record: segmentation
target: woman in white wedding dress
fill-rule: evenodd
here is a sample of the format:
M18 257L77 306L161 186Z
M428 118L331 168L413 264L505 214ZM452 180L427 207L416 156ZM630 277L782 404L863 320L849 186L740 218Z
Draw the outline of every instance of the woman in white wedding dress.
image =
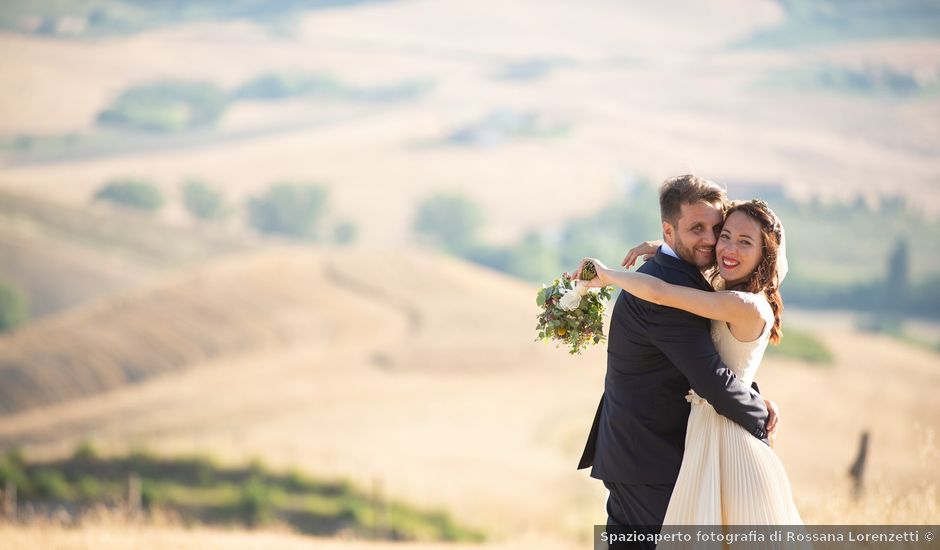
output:
M782 308L779 286L787 270L783 229L780 221L764 201L736 202L728 211L715 248L717 265L712 275L712 284L718 291L711 292L670 284L646 274L611 270L594 258L586 258L594 263L599 276L584 284L591 287L615 285L643 300L684 310L713 320L711 334L722 360L744 384L751 385L769 342L778 342L781 336L780 319ZM802 525L802 520L793 502L790 484L782 463L772 449L734 422L718 414L707 401L690 391L686 399L692 404L687 429L684 453L679 474L664 519L664 525ZM655 253L655 248L644 249L642 244L623 263L629 268L631 256ZM647 243L651 248L659 243Z

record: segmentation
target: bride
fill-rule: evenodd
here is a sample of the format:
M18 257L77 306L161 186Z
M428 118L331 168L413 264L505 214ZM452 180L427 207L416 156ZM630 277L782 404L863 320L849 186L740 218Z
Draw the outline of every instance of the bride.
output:
M580 273L586 260L594 263L598 275L590 281L578 283L590 287L616 285L637 298L665 306L681 309L712 320L711 336L723 361L746 386L751 384L769 342L777 343L782 336L780 319L783 307L778 288L787 271L783 228L780 221L764 201L735 202L728 211L716 245L717 268L711 271L712 292L674 285L645 274L611 270L594 258L585 258L575 273ZM793 502L790 484L782 463L772 449L754 437L743 428L720 414L704 399L691 390L686 398L692 405L687 428L684 453L678 477L665 514L664 525L801 525L802 520ZM629 268L637 256L653 254L660 243L651 241L632 250L623 263Z

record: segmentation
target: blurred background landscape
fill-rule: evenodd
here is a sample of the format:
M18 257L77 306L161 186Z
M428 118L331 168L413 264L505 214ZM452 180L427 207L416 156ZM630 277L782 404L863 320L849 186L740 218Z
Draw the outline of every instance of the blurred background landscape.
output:
M579 356L535 342L536 290L589 255L615 266L636 243L661 236L656 188L665 177L692 172L726 185L732 198L764 198L786 225L791 272L784 285L784 340L766 359L757 381L783 412L776 449L788 470L798 506L807 523L939 523L940 257L940 3L926 0L728 0L724 2L516 2L396 0L196 1L181 2L12 0L0 7L0 474L2 546L153 547L492 548L585 548L595 523L606 521L604 488L576 466L602 389L606 356L603 344ZM864 466L851 478L865 436Z

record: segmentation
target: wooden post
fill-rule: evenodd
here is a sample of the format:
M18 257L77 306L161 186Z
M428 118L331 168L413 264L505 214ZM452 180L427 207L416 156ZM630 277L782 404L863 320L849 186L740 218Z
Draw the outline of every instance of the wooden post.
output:
M863 484L863 478L866 464L869 441L869 431L862 432L858 454L854 462L849 471L849 474L853 482L852 495L855 500L859 500L862 497L864 489Z

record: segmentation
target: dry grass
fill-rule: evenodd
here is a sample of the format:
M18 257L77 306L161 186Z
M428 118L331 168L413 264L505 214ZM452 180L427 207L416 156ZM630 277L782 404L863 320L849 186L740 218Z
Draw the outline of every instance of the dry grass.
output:
M375 478L385 479L390 495L428 505L453 507L464 521L493 525L513 509L519 517L505 523L508 530L537 520L572 529L590 522L600 490L573 470L574 454L596 404L602 349L577 360L534 343L534 291L527 285L456 260L408 252L333 251L328 254L287 247L247 257L232 257L195 271L179 274L163 285L147 288L36 324L0 342L0 352L48 375L40 379L44 395L93 389L110 375L115 386L120 382L119 367L133 361L141 365L162 365L173 359L183 365L177 371L122 390L7 417L0 429L3 444L22 443L38 457L70 452L79 439L90 436L112 450L145 444L161 452L204 450L228 460L246 460L255 454L277 466L299 466L321 474L348 477L367 488ZM560 514L552 501L528 503L531 486L553 486L587 506ZM567 390L586 377L595 382L574 393ZM219 354L212 360L202 361L207 345Z
M331 72L354 83L380 83L406 78L433 78L436 88L423 99L336 123L228 143L44 165L1 165L0 185L72 204L85 204L95 188L113 175L144 174L173 194L180 180L193 174L223 183L230 198L238 201L278 178L317 179L332 185L333 210L359 223L366 248L344 252L285 248L229 258L160 279L115 298L85 305L0 339L1 388L13 387L11 368L35 377L43 391L6 393L2 402L25 406L64 401L2 418L0 447L23 443L29 457L59 457L90 436L107 452L143 445L161 453L206 452L235 463L258 455L275 467L299 467L321 476L346 477L366 488L381 478L390 496L422 505L447 507L460 520L496 534L496 548L553 547L548 541L520 545L512 532L548 532L558 548L586 546L591 524L605 520L602 484L574 469L603 385L604 351L600 348L578 358L533 344L534 288L458 261L407 251L415 201L440 188L456 189L482 201L490 221L485 237L500 241L595 209L615 193L625 167L656 179L693 170L720 180L781 181L792 190L832 193L905 190L927 208L938 209L936 101L898 103L754 92L748 86L766 70L816 61L800 54L730 51L719 46L781 17L772 3L740 2L705 8L699 3L585 9L571 4L414 1L326 11L302 22L297 40L270 36L246 23L195 25L100 41L79 43L0 34L1 75L20 84L1 91L0 125L5 133L56 133L87 129L97 112L123 87L159 76L213 79L229 87L267 70L291 68ZM817 330L835 352L835 364L827 369L768 359L758 378L766 394L780 403L785 414L777 449L789 473L800 508L807 522L940 522L935 488L940 481L930 431L940 424L940 405L933 394L940 381L940 361L935 354L844 328L823 326ZM15 547L299 547L312 541L286 533L254 533L102 521L79 530L53 526L1 526L0 544ZM423 145L499 106L548 112L573 124L563 139L472 150ZM935 43L893 43L815 51L821 58L940 65ZM222 129L348 113L351 107L292 103L260 110L247 104L230 112ZM531 84L491 78L508 61L561 56L575 63ZM863 429L872 433L867 497L851 503L846 475ZM312 540L322 548L381 548L370 543ZM155 276L150 269L117 266L118 275ZM186 224L177 207L165 213L165 222ZM527 21L526 40L519 40L518 21ZM65 269L50 259L36 269ZM578 185L578 201L560 199ZM84 256L65 266L95 264ZM57 237L29 242L54 246Z
M892 482L884 482L870 483L863 496L857 500L849 496L850 490L848 483L837 484L838 493L830 495L819 495L814 499L803 497L799 498L801 510L805 521L815 524L865 524L872 525L911 524L936 524L940 518L940 497L937 490L937 482L925 479L920 485L902 490ZM927 475L928 479L934 477Z
M150 346L128 348L150 360L174 353L185 355L194 345L226 334L237 344L208 361L193 353L185 368L115 391L6 417L0 428L0 444L24 443L28 455L43 458L69 453L80 439L91 436L108 453L144 445L160 453L208 452L232 463L258 456L277 468L299 467L320 476L348 478L364 488L381 478L389 495L421 505L446 507L461 521L503 537L518 530L544 530L564 540L585 540L591 524L604 520L602 485L574 469L603 383L604 349L596 349L579 358L532 343L533 288L455 260L405 252L345 251L318 252L284 247L244 257L231 257L115 300L71 313L24 331L35 342L54 342L60 352L93 365L128 352L120 347L86 343L82 326L96 327L113 342L131 341L140 333ZM780 360L767 360L758 378L766 394L780 403L785 417L776 448L788 470L800 508L808 522L891 520L909 522L936 520L936 454L930 434L940 416L940 404L930 396L940 381L940 361L934 353L835 326L817 330L835 352L835 363L826 369ZM873 433L867 475L872 484L870 497L858 505L849 503L846 472L855 455L861 430ZM3 343L11 349L23 345L16 336ZM37 347L24 356L44 357Z
M233 531L202 528L187 529L175 528L164 529L103 526L92 526L80 529L22 527L10 528L0 527L0 543L11 548L41 548L61 550L130 550L156 549L203 550L217 549L240 550L274 548L288 550L298 549L337 550L516 550L520 548L538 548L548 550L576 550L585 546L533 536L494 544L476 545L393 542L372 542L366 541L326 539L281 533Z
M186 526L173 518L159 517L145 521L130 520L120 514L102 510L76 525L68 525L56 520L43 520L14 524L0 521L0 546L7 548L38 548L62 550L93 550L158 549L172 548L181 550L198 549L223 549L238 550L275 548L284 550L317 548L323 550L507 550L519 548L543 548L547 550L572 550L579 547L568 543L555 541L532 534L519 534L511 540L481 545L434 543L368 541L343 538L322 538L299 535L283 527L275 526L253 531L197 526Z
M224 548L233 549L277 548L286 550L312 547L324 550L506 550L522 548L538 548L548 550L571 550L588 547L584 535L577 540L548 535L544 532L518 532L484 544L467 544L369 541L343 538L322 538L299 535L282 526L270 526L264 529L248 531L238 528L223 528L194 525L186 526L177 518L157 513L146 520L130 519L121 514L103 509L87 515L77 524L54 519L13 524L0 521L0 546L12 548L52 548L66 550L155 549L159 548L200 549ZM940 514L940 500L934 488L900 494L897 490L882 487L869 491L864 499L857 501L842 497L831 497L811 502L801 498L801 510L806 521L819 524L935 524Z
M82 208L41 197L0 189L0 255L3 259L0 275L28 294L31 318L42 317L111 293L135 287L168 270L201 262L211 257L249 248L253 239L221 227L198 226L183 228L169 225L143 214L137 214L103 206Z
M443 356L464 365L488 367L469 353L478 351L478 338L490 342L490 360L501 360L499 346L517 354L516 344L497 338L505 330L517 333L531 325L527 309L514 302L508 314L491 319L503 302L520 300L527 286L495 273L458 261L417 252L392 253L364 250L318 250L297 247L270 251L252 256L234 256L205 267L173 275L162 281L31 324L20 331L0 337L0 371L11 381L0 390L0 401L8 412L108 390L164 372L184 368L206 360L241 352L301 345L318 348L372 347L372 360L385 364L393 362L440 367Z

